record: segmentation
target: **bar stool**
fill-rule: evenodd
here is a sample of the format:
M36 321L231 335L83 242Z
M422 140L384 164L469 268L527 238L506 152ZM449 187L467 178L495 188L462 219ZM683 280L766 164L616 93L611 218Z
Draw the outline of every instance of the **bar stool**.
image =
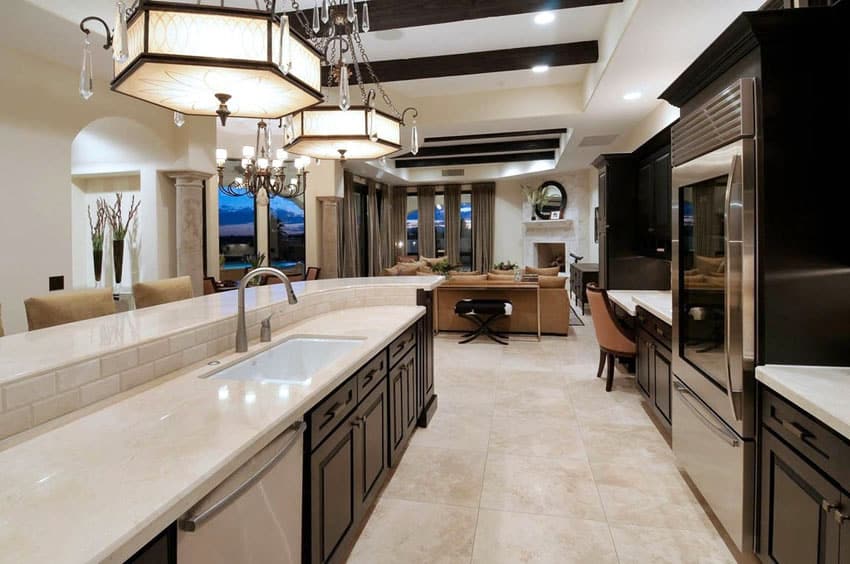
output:
M479 336L483 335L502 345L508 345L508 337L493 330L491 324L498 320L512 315L512 302L508 300L480 299L466 299L456 303L454 311L456 315L470 320L478 325L475 329L463 335L458 344L467 344Z
M115 313L115 304L111 288L97 289L73 290L56 291L46 295L28 298L24 303L26 312L29 330L31 331Z
M194 297L191 279L189 276L183 276L150 282L140 282L133 285L133 292L136 309L140 309L181 300L190 299Z

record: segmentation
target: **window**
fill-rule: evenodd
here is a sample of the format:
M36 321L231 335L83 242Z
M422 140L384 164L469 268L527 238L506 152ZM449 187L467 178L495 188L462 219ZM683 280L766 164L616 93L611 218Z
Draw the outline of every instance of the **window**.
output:
M220 192L218 196L219 206L219 251L221 259L222 278L234 278L239 276L255 257L257 253L256 240L255 205L253 198L244 196L228 196ZM240 161L234 160L228 160L224 172L224 182L229 183L238 175L237 170ZM233 275L227 277L228 272Z
M305 260L305 227L304 196L292 199L277 197L271 198L269 204L269 265L287 271L294 271L303 272Z
M435 195L435 215L434 219L435 231L435 248L437 257L444 257L446 254L446 214L444 193Z
M460 211L461 216L460 235L460 243L459 250L461 263L465 270L472 270L472 201L470 192L462 192Z
M406 254L419 256L418 245L418 198L417 194L409 194L407 198L406 235L407 235L406 246Z

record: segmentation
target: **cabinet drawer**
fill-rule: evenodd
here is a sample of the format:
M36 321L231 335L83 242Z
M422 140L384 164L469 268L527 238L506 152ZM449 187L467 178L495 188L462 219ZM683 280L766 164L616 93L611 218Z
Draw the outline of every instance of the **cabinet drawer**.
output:
M364 400L372 389L376 387L387 373L387 351L383 350L356 373L355 377L357 388L357 401L360 402Z
M762 388L762 422L790 445L797 450L846 489L850 487L850 445L826 426L767 388Z
M659 319L639 306L636 309L637 321L644 330L658 340L668 348L672 348L672 327Z
M316 448L357 405L357 378L351 377L343 385L327 397L310 412L308 422L311 434L311 450Z
M406 330L398 337L393 341L389 347L389 366L393 367L398 361L402 359L408 350L415 345L416 339L416 325L414 324Z

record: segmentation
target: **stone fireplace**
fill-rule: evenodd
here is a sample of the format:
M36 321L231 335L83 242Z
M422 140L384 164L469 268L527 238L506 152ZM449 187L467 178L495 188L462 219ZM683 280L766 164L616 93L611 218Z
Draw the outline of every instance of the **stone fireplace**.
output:
M566 272L566 267L568 255L568 250L566 242L534 242L536 263L531 266L542 268L557 266L560 268L560 272Z

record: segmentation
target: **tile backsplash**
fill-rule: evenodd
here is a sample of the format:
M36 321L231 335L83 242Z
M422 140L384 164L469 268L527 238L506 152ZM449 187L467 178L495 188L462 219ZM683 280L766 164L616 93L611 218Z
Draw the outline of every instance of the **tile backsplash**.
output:
M206 324L175 334L167 335L98 357L60 367L44 373L34 374L0 386L0 440L126 391L231 349L235 345L236 318L232 317ZM295 306L282 301L246 313L249 340L259 339L261 320L273 314L273 328L277 330L315 316L343 309L387 305L416 305L416 289L411 287L398 288L347 288L304 295Z

